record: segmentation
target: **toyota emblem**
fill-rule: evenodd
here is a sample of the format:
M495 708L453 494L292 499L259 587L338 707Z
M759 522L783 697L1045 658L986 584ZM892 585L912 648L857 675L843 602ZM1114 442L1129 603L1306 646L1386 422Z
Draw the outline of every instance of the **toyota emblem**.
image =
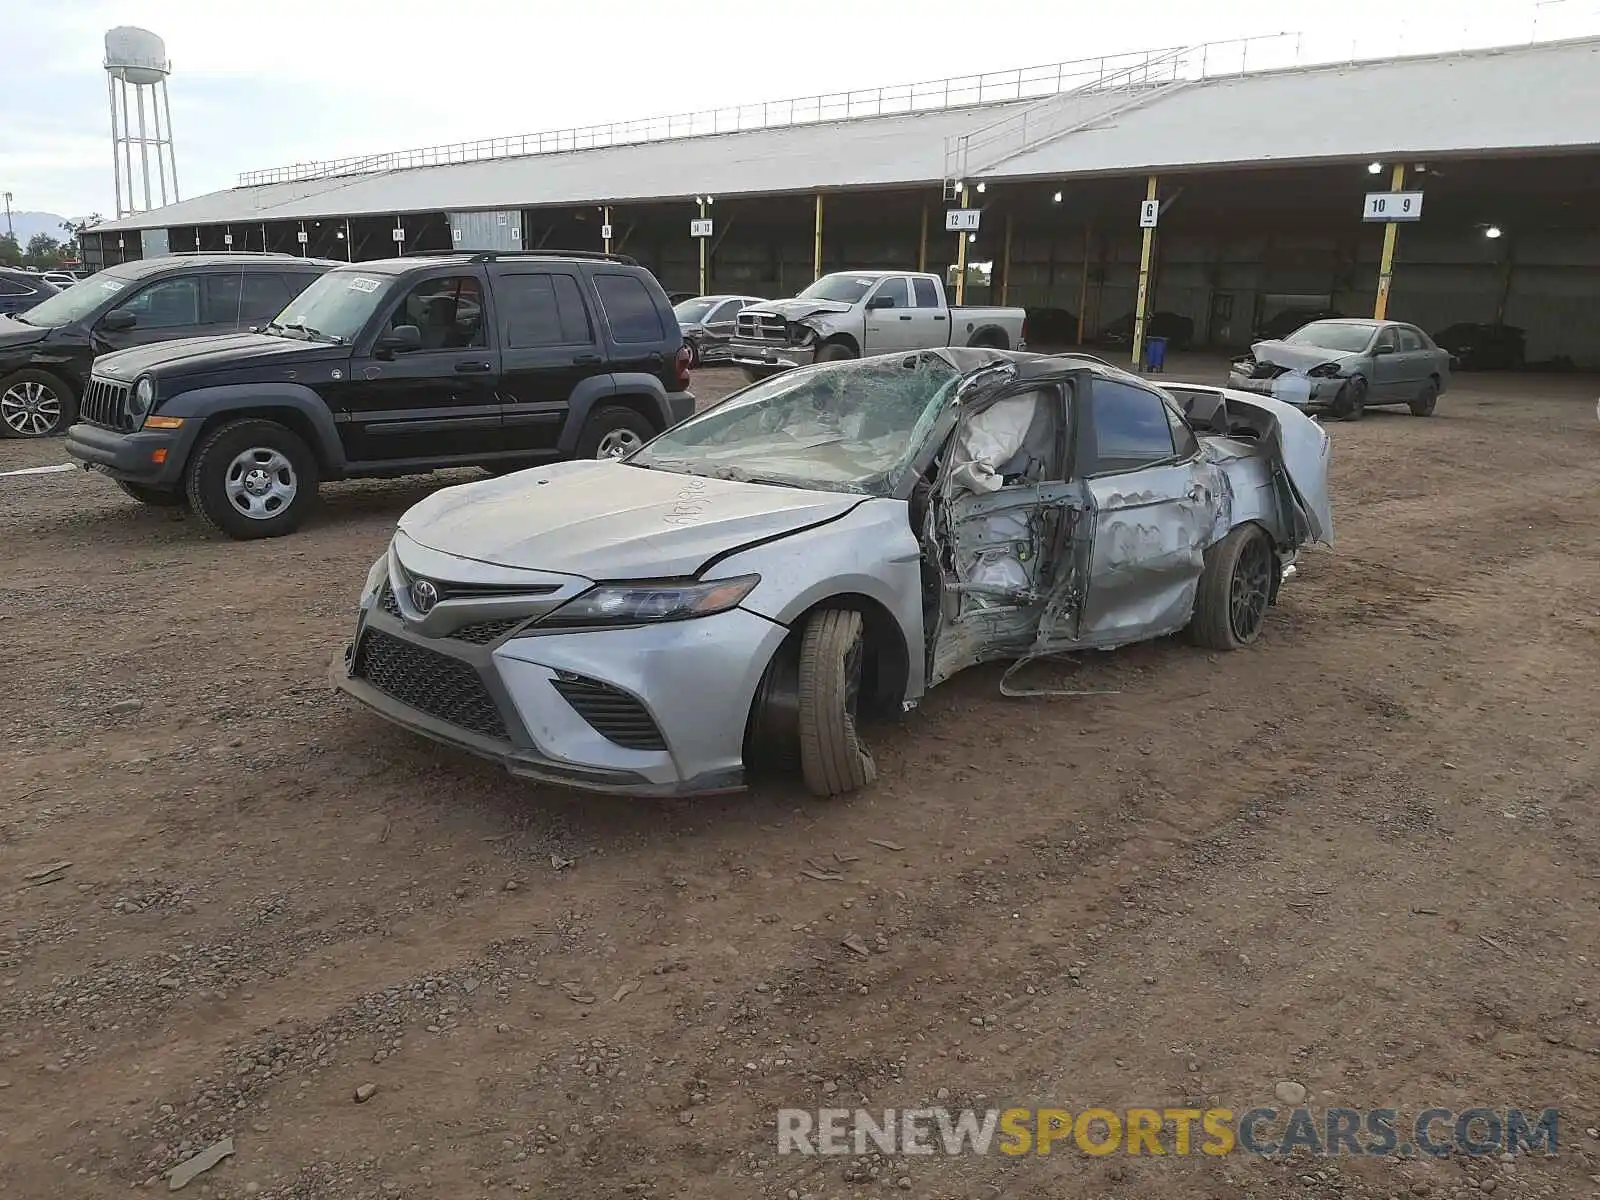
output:
M439 594L435 584L425 579L417 579L411 584L410 593L413 605L420 614L425 616L429 613L439 600Z

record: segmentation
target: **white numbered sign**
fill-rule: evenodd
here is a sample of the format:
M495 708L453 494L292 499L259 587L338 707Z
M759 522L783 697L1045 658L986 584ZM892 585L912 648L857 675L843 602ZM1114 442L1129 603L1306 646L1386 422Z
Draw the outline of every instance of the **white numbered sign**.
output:
M1141 202L1139 224L1140 228L1157 228L1160 212L1160 202L1156 200L1146 200Z
M709 238L713 236L713 219L691 219L691 236L695 238Z
M397 228L392 231L392 240L398 243L403 242L406 234L402 228Z
M602 239L608 241L613 238L613 227L609 224L604 224L601 229L601 235Z
M1419 192L1404 192L1370 193L1366 195L1363 219L1369 222L1419 221L1422 211L1424 193Z
M302 230L298 232L298 241L301 245L308 243L309 237L307 232Z
M956 209L946 211L946 230L954 232L964 232L975 231L980 228L981 209Z

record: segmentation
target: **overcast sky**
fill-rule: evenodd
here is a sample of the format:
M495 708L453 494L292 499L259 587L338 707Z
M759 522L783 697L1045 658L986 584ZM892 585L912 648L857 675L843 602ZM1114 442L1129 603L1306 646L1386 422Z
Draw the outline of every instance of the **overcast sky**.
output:
M787 0L775 6L720 0L617 0L589 4L526 0L284 0L252 6L221 0L0 0L0 43L4 48L5 111L0 117L0 189L14 193L14 207L77 216L114 209L102 37L115 24L139 25L162 35L175 68L170 87L181 192L185 197L232 186L242 170L445 142L508 135L1083 58L1092 55L1304 30L1301 52L1307 58L1423 51L1529 40L1536 6L1527 0L1311 0L1144 0L1137 5L1001 0L884 0L844 5ZM1600 0L1558 0L1536 8L1539 38L1600 32ZM1252 66L1293 54L1293 38L1252 50Z

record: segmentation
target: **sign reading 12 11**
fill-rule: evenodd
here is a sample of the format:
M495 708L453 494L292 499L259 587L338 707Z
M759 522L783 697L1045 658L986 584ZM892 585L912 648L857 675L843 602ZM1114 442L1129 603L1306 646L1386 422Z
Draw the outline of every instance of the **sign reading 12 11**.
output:
M1424 193L1418 192L1388 192L1368 193L1365 198L1363 220L1369 222L1392 222L1421 220Z

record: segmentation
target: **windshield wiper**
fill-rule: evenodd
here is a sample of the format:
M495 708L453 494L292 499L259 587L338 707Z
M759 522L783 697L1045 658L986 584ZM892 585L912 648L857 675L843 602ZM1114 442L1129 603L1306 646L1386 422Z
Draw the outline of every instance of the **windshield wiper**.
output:
M28 325L32 326L34 323L25 319L22 313L13 313L11 314L7 314L10 318L12 320Z
M328 334L309 326L302 322L281 322L273 321L267 327L268 331L274 326L287 330L297 330L308 340L316 340L338 345L344 344L345 339L337 335Z

